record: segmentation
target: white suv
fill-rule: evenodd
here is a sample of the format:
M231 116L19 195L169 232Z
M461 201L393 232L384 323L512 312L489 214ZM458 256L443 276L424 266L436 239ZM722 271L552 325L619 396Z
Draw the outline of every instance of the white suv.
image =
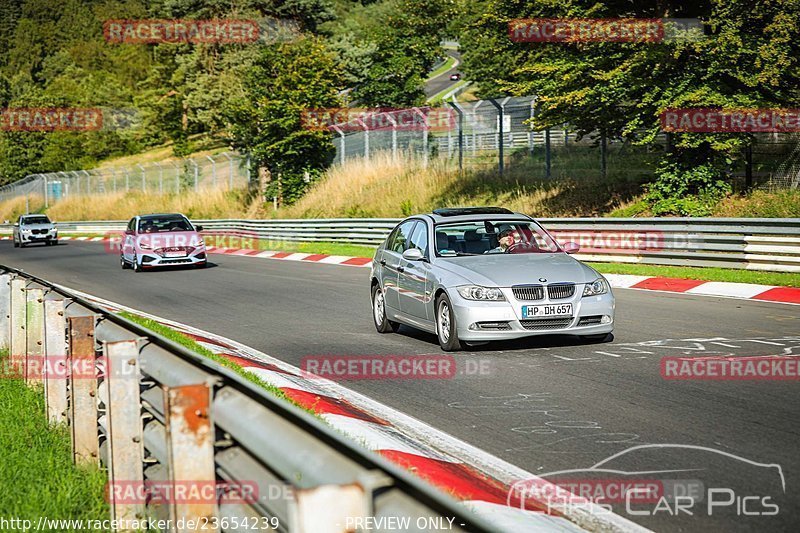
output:
M24 247L28 244L39 242L43 242L47 245L54 245L58 244L58 235L56 225L46 215L38 214L20 216L18 222L14 224L13 231L13 239L14 247Z

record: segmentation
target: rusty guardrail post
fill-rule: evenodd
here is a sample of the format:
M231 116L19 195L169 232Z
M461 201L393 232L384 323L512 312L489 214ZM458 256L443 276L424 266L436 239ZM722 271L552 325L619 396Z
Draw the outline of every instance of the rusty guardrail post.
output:
M109 502L111 506L111 518L124 526L118 531L128 531L124 524L131 524L145 518L145 502L139 500L138 496L144 494L143 449L143 432L141 416L139 348L137 340L122 341L103 343L106 395L106 426L108 441ZM137 496L131 499L130 493Z
M65 300L44 300L45 340L45 356L44 377L46 410L49 423L53 425L67 423L67 381L68 375Z
M26 342L27 346L26 353L26 384L32 386L38 383L42 383L44 357L44 314L43 310L44 292L42 288L29 288L26 292Z
M11 289L10 332L11 336L10 347L10 353L11 365L19 370L22 379L26 378L26 346L27 342L25 328L27 310L26 297L26 280L18 277L14 277L11 282Z
M172 493L176 493L178 488L194 489L201 487L214 486L216 482L214 450L214 431L210 411L212 388L207 384L196 384L164 388L164 407L169 465L169 478L173 484ZM192 519L196 524L206 518L210 520L218 514L216 497L210 499L188 502L176 500L171 505L172 519L178 533L182 533L191 531L186 524ZM217 531L212 520L205 526L207 531Z
M10 285L12 277L9 273L0 274L0 348L10 349L10 312L11 298Z
M351 530L353 518L367 517L367 505L364 489L356 483L346 485L325 485L309 489L294 489L294 498L291 508L291 531L299 533L343 533Z
M94 340L95 315L68 317L69 359L70 420L71 424L73 460L77 464L99 464L99 447L97 423L97 397L96 360Z

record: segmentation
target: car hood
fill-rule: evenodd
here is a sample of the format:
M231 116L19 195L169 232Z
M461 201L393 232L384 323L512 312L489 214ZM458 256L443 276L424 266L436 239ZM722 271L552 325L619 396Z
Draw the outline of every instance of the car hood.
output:
M600 276L595 270L564 253L540 253L535 254L490 254L475 256L465 256L454 258L437 258L438 266L449 272L462 278L467 282L485 286L509 287L514 285L529 284L567 282L584 283L592 281ZM539 278L544 278L547 282L542 282Z
M20 229L32 230L33 229L51 229L55 226L54 225L53 223L45 224L47 223L43 223L39 224L26 224L20 227Z
M177 231L175 232L166 232L138 234L137 237L138 242L147 244L155 249L160 248L190 246L195 247L204 242L202 238L196 231Z

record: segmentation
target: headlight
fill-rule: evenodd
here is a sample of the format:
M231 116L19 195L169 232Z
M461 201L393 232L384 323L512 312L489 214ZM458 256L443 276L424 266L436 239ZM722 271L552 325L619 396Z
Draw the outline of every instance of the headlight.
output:
M586 284L584 289L583 296L594 296L604 294L608 292L608 284L604 278L599 278L591 282Z
M470 300L489 301L504 301L505 298L501 290L497 288L490 288L478 286L464 286L456 288L463 298Z
M139 246L141 249L151 250L152 248L152 246L150 244L142 242L141 243L140 241Z

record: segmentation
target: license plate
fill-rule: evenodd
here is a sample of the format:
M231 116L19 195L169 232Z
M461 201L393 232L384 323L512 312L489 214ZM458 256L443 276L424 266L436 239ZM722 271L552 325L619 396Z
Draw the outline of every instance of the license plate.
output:
M525 319L533 318L558 317L572 316L572 304L553 304L551 305L530 305L522 306L522 318Z
M165 257L170 258L177 258L186 257L186 252L184 251L170 251L165 253Z

